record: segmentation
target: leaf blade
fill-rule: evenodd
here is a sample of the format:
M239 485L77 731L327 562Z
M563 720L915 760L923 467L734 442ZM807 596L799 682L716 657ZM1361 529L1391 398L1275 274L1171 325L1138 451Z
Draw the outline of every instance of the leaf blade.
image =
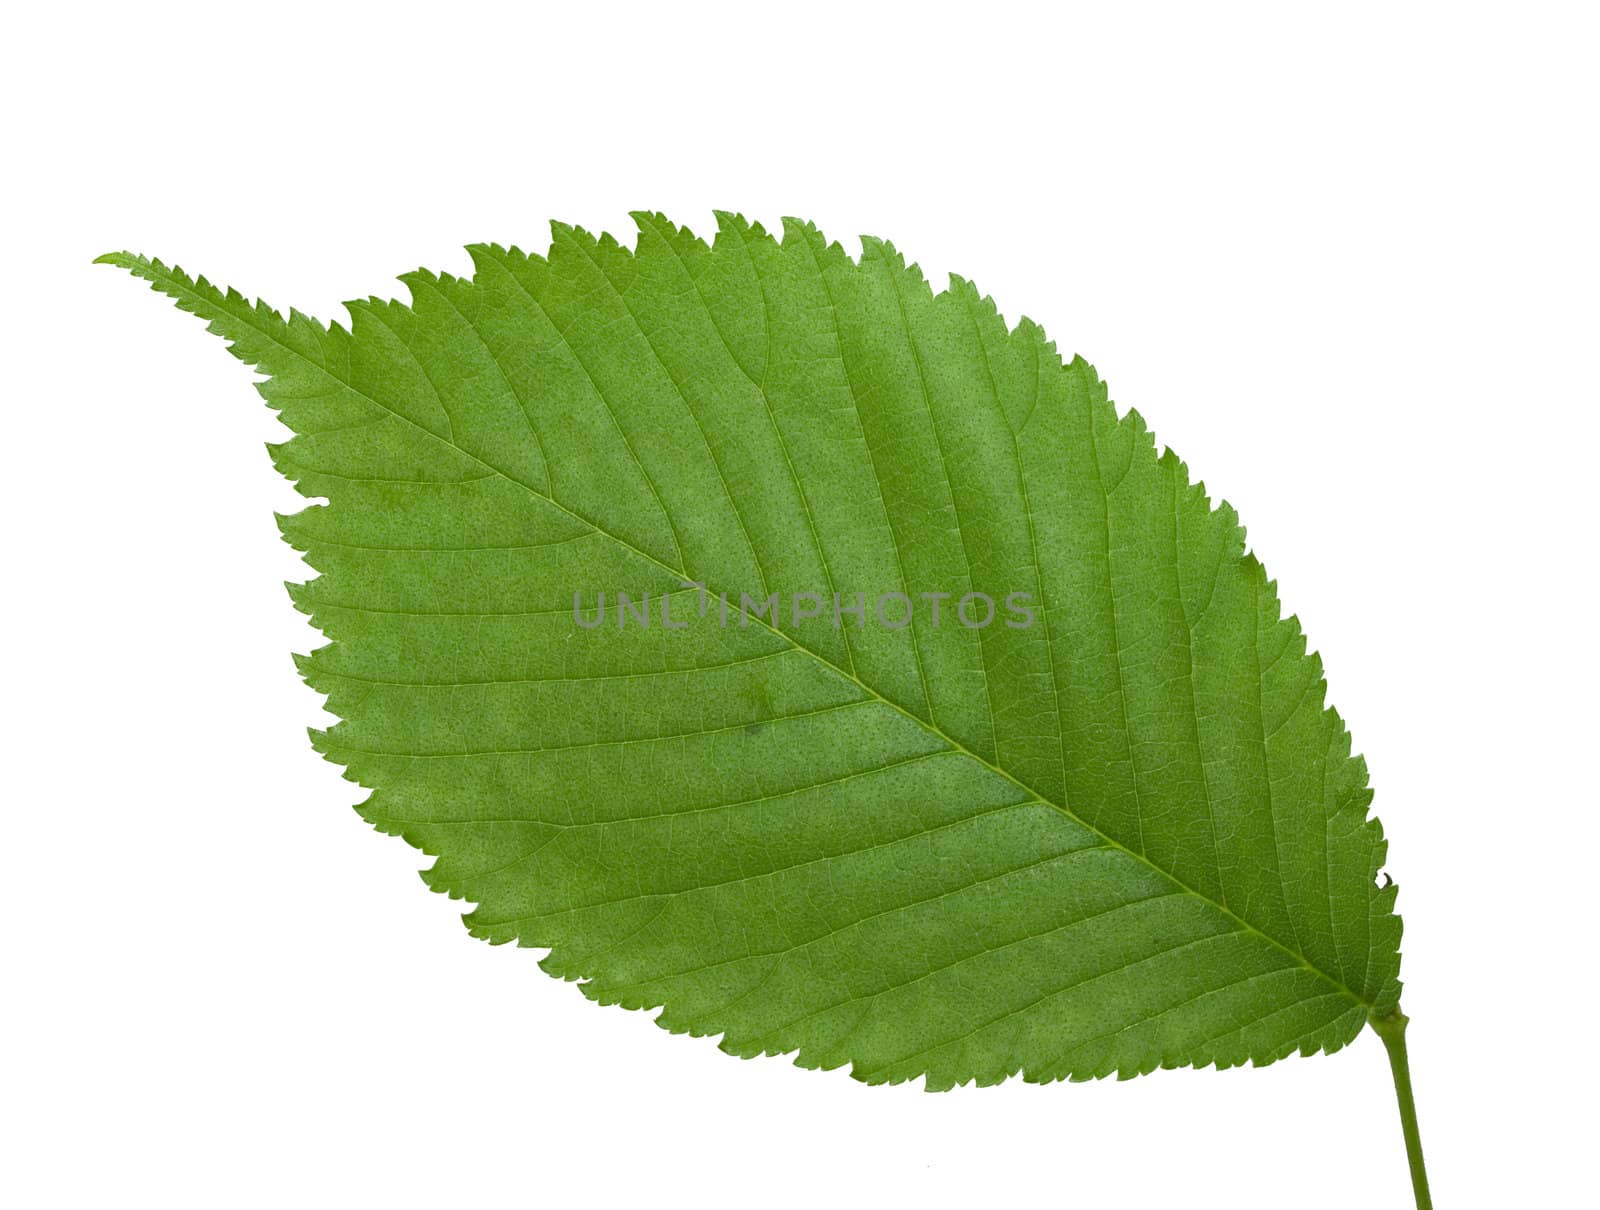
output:
M296 596L334 642L300 663L343 720L317 743L375 793L361 809L376 825L440 856L429 885L480 903L467 922L477 935L554 947L545 965L603 1001L665 1008L664 1026L722 1035L731 1052L795 1051L810 1066L849 1062L861 1078L952 1082L1132 1073L1181 1062L1267 1061L1299 1049L1337 1049L1398 992L1394 894L1371 886L1383 847L1342 723L1321 709L1321 674L1226 507L1216 511L1133 413L1120 419L1086 363L1063 365L1032 324L1011 331L966 282L936 297L890 246L870 241L859 266L798 222L779 241L728 217L711 249L656 216L641 216L638 251L560 227L549 259L474 248L474 281L410 275L415 306L356 304L350 333L275 314L138 257L117 260L204 317L271 378L262 391L299 434L274 453L281 469L333 503L283 520L286 535L322 574ZM802 642L797 626L608 633L573 662L555 591L586 572L604 584L670 592L681 579L768 587L769 569L797 586L1037 583L1045 619L1039 632L845 629ZM760 320L708 301L690 266L760 298ZM1239 704L1244 632L1254 659L1254 709ZM606 803L650 801L652 814L614 818ZM718 801L696 803L663 787L704 785Z

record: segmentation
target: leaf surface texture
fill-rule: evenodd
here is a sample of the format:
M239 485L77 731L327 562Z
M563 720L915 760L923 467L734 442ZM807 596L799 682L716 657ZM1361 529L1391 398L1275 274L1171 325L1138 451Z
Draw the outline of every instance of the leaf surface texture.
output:
M660 1011L667 1029L719 1035L731 1054L785 1053L874 1082L926 1077L927 1086L1139 1074L1163 1066L1245 1063L1339 1048L1398 1001L1399 927L1363 763L1324 697L1324 674L1226 505L1214 506L1134 412L1119 417L1091 366L1063 359L1030 321L1008 330L992 302L959 277L937 296L889 244L867 239L859 263L809 225L789 221L780 238L726 214L711 245L657 215L640 215L636 249L559 224L546 256L478 245L473 278L406 275L412 303L352 302L348 327L278 313L143 256L108 256L197 314L268 378L258 388L295 434L272 457L314 504L280 524L319 575L291 593L331 642L298 662L340 720L314 743L368 789L363 817L436 857L427 884L478 905L464 918L474 936L550 949L543 966L597 1001ZM1002 605L989 626L960 625L957 601L979 591ZM652 600L650 626L615 624L616 593ZM883 625L872 603L894 591L912 598L909 626ZM739 605L777 592L781 611L740 625ZM1032 601L1032 624L1007 626L1003 603L1016 592ZM594 630L575 624L574 592L590 616L603 590L610 615ZM794 593L815 594L823 616L795 620ZM862 594L866 623L833 608ZM948 592L935 625L924 592Z

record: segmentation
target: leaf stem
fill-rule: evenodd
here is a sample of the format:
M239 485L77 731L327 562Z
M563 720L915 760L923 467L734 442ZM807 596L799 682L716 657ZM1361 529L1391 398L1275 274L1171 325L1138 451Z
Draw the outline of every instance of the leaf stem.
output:
M1369 1017L1369 1023L1385 1045L1393 1076L1417 1210L1433 1210L1425 1167L1407 1056L1405 1033L1409 1020L1397 1007L1386 1017Z

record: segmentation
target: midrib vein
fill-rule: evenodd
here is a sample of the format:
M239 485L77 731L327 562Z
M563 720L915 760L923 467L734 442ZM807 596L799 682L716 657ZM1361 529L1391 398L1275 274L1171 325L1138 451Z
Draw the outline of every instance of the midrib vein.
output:
M383 412L522 489L535 498L577 520L634 555L679 578L680 582L704 583L706 592L722 593L707 581L693 580L686 571L651 555L592 519L383 403L348 379L311 359L254 320L255 310L245 305L249 320L220 307L172 269L157 270L153 262L130 257L125 267L176 297L180 295L194 305L196 314L222 325L243 324L282 351ZM1354 1003L1370 1011L1375 1005L1335 976L1315 965L1298 949L1282 942L1250 921L1073 812L1068 806L1054 801L1017 776L975 752L930 721L922 719L820 653L756 615L757 623L879 702L886 705L958 752L1025 792L1035 802L1052 809L1098 838L1108 847L1124 853L1237 924L1239 928L1288 955L1309 972L1326 981Z

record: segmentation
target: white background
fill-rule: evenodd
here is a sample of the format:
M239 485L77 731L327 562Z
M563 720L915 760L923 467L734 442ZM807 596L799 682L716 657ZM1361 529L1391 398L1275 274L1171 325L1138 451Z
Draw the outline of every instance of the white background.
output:
M302 729L325 718L287 658L318 643L279 585L305 574L270 515L301 504L260 448L283 433L218 340L95 254L130 247L325 318L419 264L461 273L474 239L543 247L550 217L629 235L636 206L710 232L712 207L810 217L853 250L859 231L889 236L938 281L954 269L1088 358L1243 518L1330 670L1331 693L1369 759L1401 894L1413 1064L1437 1202L1442 1208L1592 1205L1595 1059L1596 654L1596 31L1583 6L1051 6L687 5L573 4L534 13L456 3L346 13L335 5L31 5L10 15L4 41L6 709L0 1199L12 1206L602 1206L1409 1206L1406 1171L1382 1047L1369 1034L1344 1053L1255 1070L1160 1073L1134 1082L921 1093L726 1056L544 977L530 953L475 943L415 875L419 856L369 830L348 807L361 793L310 752Z

